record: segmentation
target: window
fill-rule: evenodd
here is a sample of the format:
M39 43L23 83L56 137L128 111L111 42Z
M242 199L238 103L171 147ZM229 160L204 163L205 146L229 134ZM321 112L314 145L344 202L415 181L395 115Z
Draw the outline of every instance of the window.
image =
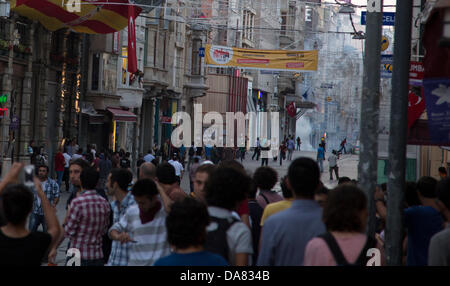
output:
M252 41L254 40L253 35L254 37L254 28L255 14L248 10L246 10L244 11L243 22L243 35L244 39L246 39Z
M199 51L202 46L202 41L199 39L195 39L193 40L192 53L192 70L191 74L194 75L200 75L201 73L201 58L199 55Z
M286 12L282 12L281 15L282 20L281 27L281 35L286 35L286 31L287 19L287 14Z
M93 54L92 63L92 76L91 89L94 90L98 90L99 85L99 81L100 63L100 55L98 54Z

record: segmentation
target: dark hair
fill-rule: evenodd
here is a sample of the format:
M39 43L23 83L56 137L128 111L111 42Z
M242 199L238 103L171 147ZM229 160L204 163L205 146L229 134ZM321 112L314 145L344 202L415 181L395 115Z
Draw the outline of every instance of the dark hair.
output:
M206 173L210 176L214 171L216 168L216 166L211 164L203 164L205 165L201 165L196 169L195 174L200 173Z
M177 182L176 173L175 168L170 164L166 162L158 165L156 171L156 176L161 183L166 184L172 184L176 182Z
M438 172L440 173L447 174L447 171L445 167L439 167Z
M384 190L384 192L387 191L387 183L382 183L380 186L383 192Z
M174 202L171 207L171 210L167 216L166 220L167 236L169 244L179 249L185 249L192 246L200 246L204 244L206 240L206 228L209 223L209 216L206 205L195 199L187 197L182 200Z
M276 171L273 168L269 167L259 167L255 172L253 176L254 183L255 183L258 188L262 190L270 190L274 187L278 180L278 175Z
M446 178L446 179L439 181L436 188L437 197L445 206L449 211L450 209L450 178Z
M348 177L340 177L338 181L338 185L339 185L347 183L352 183L352 180Z
M128 157L132 154L130 152L126 152L125 155L125 157Z
M39 165L37 169L37 171L41 168L46 168L48 174L49 170L49 167L47 165L43 164L41 165Z
M144 179L137 181L133 186L131 192L134 197L140 197L144 196L150 199L151 199L158 194L157 186L156 185L154 181L149 179Z
M313 199L315 191L319 185L320 181L320 171L318 166L316 162L309 158L303 157L297 159L293 161L289 167L288 172L288 176L290 184L292 188L293 193L299 196Z
M157 167L159 164L158 160L156 158L152 160L151 163L152 163Z
M193 161L194 159L194 163L199 163L199 158L198 157L194 157Z
M258 189L254 181L255 180L251 180L251 183L248 195L249 200L250 199L256 199L256 195L258 191Z
M280 185L282 192L283 198L288 199L293 197L292 191L288 188L287 181L286 181L288 177L286 176L285 176L281 179L280 184Z
M77 154L82 154L83 152L83 148L79 148L77 152Z
M110 180L111 186L115 181L119 185L120 189L127 192L128 191L128 187L132 180L133 176L131 172L127 169L121 168L118 168L111 170L111 176Z
M25 185L21 184L14 184L6 187L3 191L0 196L1 208L3 211L3 215L6 221L14 225L18 225L24 222L27 218L33 207L34 197L32 192Z
M99 178L99 172L95 169L91 167L87 167L89 168L83 168L83 169L80 175L80 179L82 188L86 190L93 190L96 188Z
M406 182L405 187L405 202L407 207L416 206L417 206L421 205L421 203L418 196L417 189L417 184L414 182Z
M322 185L323 186L319 188L315 193L317 195L322 195L320 194L328 195L330 190L326 187Z
M251 186L251 178L242 171L238 169L230 167L218 167L209 177L205 187L206 195L206 200L208 205L220 207L230 210L234 210L237 204L246 198Z
M89 164L84 160L80 158L79 158L75 160L70 162L69 167L73 165L77 165L81 167L84 171L84 169L89 167Z
M224 160L220 162L218 166L221 167L228 167L233 168L242 172L245 172L245 170L244 166L240 163L234 160Z
M417 183L417 189L420 195L421 195L426 198L436 198L436 186L438 181L435 179L431 177L427 176L422 176Z
M367 209L367 198L363 191L353 184L345 184L340 186L329 192L328 198L325 204L323 212L323 221L328 231L361 232L365 226L361 223L360 214L362 211Z

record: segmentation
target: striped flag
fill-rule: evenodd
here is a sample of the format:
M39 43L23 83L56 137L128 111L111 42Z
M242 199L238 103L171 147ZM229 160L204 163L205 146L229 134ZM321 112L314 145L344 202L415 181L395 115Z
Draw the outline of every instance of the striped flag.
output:
M128 15L128 5L120 5L123 4L129 4L128 0L79 0L81 5L77 5L78 12L70 12L74 9L69 5L74 1L62 0L11 0L11 10L30 19L39 21L45 28L51 31L55 31L64 28L69 28L75 32L91 34L105 34L117 32L127 27L129 18ZM134 19L139 15L142 9L137 6L134 10Z

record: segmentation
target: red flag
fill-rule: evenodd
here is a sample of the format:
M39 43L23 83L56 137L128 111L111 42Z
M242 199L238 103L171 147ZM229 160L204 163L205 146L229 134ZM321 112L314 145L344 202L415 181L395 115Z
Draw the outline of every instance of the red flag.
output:
M424 90L422 86L421 90L421 94L417 94L417 93L410 89L409 95L408 112L408 128L411 128L412 126L420 117L425 110L425 105Z
M136 45L135 23L135 5L134 4L128 6L128 58L128 62L127 71L133 74L137 72L137 66Z
M296 109L294 103L295 102L292 102L286 106L286 110L287 110L289 116L291 117L295 117L296 115Z

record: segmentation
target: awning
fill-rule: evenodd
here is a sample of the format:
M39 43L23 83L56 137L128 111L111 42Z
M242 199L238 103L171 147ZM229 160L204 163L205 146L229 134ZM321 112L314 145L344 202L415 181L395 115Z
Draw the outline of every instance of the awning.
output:
M39 21L45 28L51 31L55 31L65 27L79 33L96 34L105 34L117 32L128 26L128 0L82 0L74 1L75 7L67 6L71 1L51 0L11 0L11 10L30 19ZM134 18L139 15L142 9L136 6ZM79 12L71 12L79 10Z
M107 112L108 111L113 115L113 119L114 121L125 122L136 122L137 120L137 116L133 113L132 112L116 108L107 108Z

